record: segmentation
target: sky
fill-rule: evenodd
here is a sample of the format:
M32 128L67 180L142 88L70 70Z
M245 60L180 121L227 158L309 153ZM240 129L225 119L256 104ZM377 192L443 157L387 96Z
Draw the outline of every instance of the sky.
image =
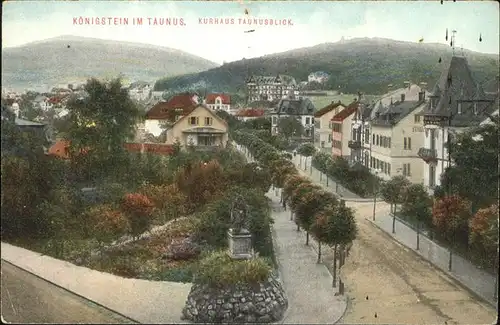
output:
M450 43L445 40L446 28L456 31L456 45L470 50L487 53L499 53L499 4L495 1L445 1L442 6L439 1L276 1L269 2L245 0L217 2L195 1L144 1L8 1L3 3L2 26L2 48L15 46L63 35L71 35L151 44L179 49L219 63L227 62L331 42L362 37L375 37L416 42L421 38L430 43ZM81 17L129 17L129 25L75 25L73 19ZM287 26L241 25L238 19L245 18L244 9L249 11L248 17L286 20ZM149 25L147 18L183 18L185 26ZM235 18L235 25L214 25L200 24L199 18ZM143 17L143 25L139 26L132 23L134 18ZM244 32L249 30L256 30L249 33ZM287 25L289 20L294 25Z

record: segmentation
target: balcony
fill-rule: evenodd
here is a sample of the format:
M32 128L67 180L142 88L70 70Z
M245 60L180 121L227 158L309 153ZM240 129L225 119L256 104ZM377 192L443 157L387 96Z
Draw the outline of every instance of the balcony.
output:
M433 164L437 163L437 152L435 149L425 148L420 148L418 151L418 156L427 163L429 164L429 163Z
M351 140L348 142L348 146L350 149L357 150L361 149L362 145L361 146L361 141L357 141Z

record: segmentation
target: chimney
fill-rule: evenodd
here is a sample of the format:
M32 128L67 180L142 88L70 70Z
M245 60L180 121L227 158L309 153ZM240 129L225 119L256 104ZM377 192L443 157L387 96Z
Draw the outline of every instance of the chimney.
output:
M404 102L405 100L405 94L401 94L401 102Z
M419 94L419 101L424 101L425 99L425 91L420 91Z

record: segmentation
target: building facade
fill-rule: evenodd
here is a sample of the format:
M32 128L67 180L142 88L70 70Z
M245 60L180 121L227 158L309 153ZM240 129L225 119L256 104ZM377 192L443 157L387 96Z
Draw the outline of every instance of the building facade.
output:
M370 121L370 125L371 135L369 139L371 147L370 154L365 156L366 160L369 156L369 167L372 172L376 173L382 178L387 180L394 176L403 176L413 183L423 183L423 170L421 160L418 155L418 150L423 144L423 127L420 114L425 106L425 93L423 90L418 101L407 101L402 93L400 100L394 102L386 108L377 112L376 117Z
M441 176L447 167L452 164L451 158L448 154L447 146L448 140L452 140L457 134L477 125L488 119L491 114L499 107L495 107L495 100L485 94L480 84L474 80L466 58L454 55L448 62L444 63L444 68L439 79L434 87L428 103L422 112L424 127L424 145L419 149L418 154L423 161L424 175L424 184L432 194L435 187L441 185Z
M332 129L332 148L331 153L333 157L340 157L348 159L350 154L349 145L351 125L354 113L358 110L359 102L355 101L342 110L332 117L331 121Z
M319 110L314 114L314 143L315 147L321 150L330 154L332 146L333 141L332 134L332 126L331 119L338 113L346 107L339 101L337 102L333 102Z
M191 146L200 150L208 150L225 147L228 140L228 126L226 122L217 116L213 110L202 104L198 104L192 111L175 122L167 131L167 139L166 143L172 145L179 142L183 148Z
M279 134L278 123L280 119L288 117L294 117L300 121L304 130L304 134L300 135L301 138L309 139L312 141L314 138L314 114L315 108L312 102L307 98L300 97L296 99L283 99L279 101L275 110L270 114L272 127L272 134Z
M264 100L268 101L279 100L290 95L299 96L298 86L294 78L286 75L268 76L255 76L251 75L246 81L247 104L256 101Z
M212 93L207 95L204 101L205 105L211 109L215 111L221 110L225 111L229 113L231 109L231 99L230 95L219 93Z

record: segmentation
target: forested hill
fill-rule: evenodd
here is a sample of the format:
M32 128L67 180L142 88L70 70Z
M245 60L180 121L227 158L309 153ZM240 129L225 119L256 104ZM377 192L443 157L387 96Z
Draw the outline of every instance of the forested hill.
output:
M236 61L202 72L158 80L155 85L155 90L179 91L202 88L211 91L219 91L236 92L243 90L245 77L248 73L266 75L286 74L293 76L299 81L307 80L307 76L313 71L324 71L332 74L328 85L330 89L338 89L345 93L354 93L360 90L370 94L385 93L389 84L402 84L406 79L415 82L427 82L431 87L435 82L443 67L452 55L452 48L443 44L432 44L405 42L386 39L372 39L364 38L334 43L328 43L247 60ZM498 55L480 53L464 50L464 54L468 60L476 79L480 82L494 78L498 73ZM441 56L442 62L438 62Z

